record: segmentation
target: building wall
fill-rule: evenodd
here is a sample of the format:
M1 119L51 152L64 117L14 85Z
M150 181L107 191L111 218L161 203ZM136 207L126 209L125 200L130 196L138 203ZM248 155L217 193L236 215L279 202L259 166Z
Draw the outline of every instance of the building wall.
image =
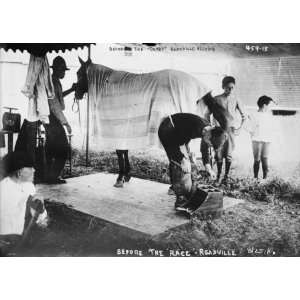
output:
M290 109L294 108L299 109L300 107L300 56L294 56L292 57L280 57L258 58L249 58L233 59L231 62L231 74L237 78L237 87L236 92L238 97L248 106L255 106L258 98L263 95L268 95L278 102L278 106Z

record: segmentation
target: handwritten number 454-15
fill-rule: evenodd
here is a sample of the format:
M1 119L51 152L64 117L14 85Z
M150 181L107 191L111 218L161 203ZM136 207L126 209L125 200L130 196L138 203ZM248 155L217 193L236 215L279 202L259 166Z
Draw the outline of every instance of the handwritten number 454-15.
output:
M267 52L269 51L269 47L267 46L251 45L246 45L245 48L247 51L252 52Z

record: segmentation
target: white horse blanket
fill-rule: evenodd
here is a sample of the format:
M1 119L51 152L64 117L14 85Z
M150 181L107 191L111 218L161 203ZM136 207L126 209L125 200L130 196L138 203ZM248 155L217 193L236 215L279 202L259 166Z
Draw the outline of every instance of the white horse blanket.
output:
M163 118L175 113L184 112L197 113L197 107L196 102L204 96L208 91L204 84L200 83L196 78L184 72L173 70L164 70L151 73L135 74L123 71L116 71L102 65L92 64L88 67L89 97L91 105L93 133L94 141L98 150L104 150L127 149L133 150L146 148L154 146L159 146L158 132L158 128Z

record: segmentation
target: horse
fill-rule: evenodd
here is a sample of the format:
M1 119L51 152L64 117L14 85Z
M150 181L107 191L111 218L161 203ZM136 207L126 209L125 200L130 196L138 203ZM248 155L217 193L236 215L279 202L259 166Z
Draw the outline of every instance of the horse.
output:
M89 92L90 99L95 106L93 113L98 112L93 116L100 119L100 125L106 128L101 128L101 133L111 137L115 134L116 139L111 138L110 141L116 141L116 143L110 145L115 147L118 159L119 173L114 187L123 187L124 183L129 181L131 177L130 173L131 169L128 154L128 146L131 149L137 149L142 146L154 145L155 141L159 144L158 133L158 127L162 120L169 115L180 112L196 112L197 108L196 101L202 98L207 90L205 86L192 76L186 73L175 70L162 70L151 73L137 74L121 71L116 71L101 65L96 65L89 59L85 62L78 56L81 67L77 72L77 82L75 92L75 98L78 100L82 99L85 93ZM104 112L109 105L109 113ZM118 141L125 141L124 144ZM147 138L144 139L143 133Z
M130 175L131 168L129 160L128 151L127 149L116 149L116 154L117 154L119 170L118 175L116 182L114 186L119 188L124 186L124 182L129 182L131 178L131 173ZM76 100L80 100L83 98L84 94L88 92L88 85L87 70L89 66L92 62L90 58L85 62L79 57L78 58L81 65L81 66L77 72L77 82L75 92L75 98Z

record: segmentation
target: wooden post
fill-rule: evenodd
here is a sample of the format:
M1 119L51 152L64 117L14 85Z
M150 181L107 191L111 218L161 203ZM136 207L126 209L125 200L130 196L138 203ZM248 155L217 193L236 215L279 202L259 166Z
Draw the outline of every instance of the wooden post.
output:
M8 137L8 153L14 152L13 151L13 133L12 131L8 131L7 133Z
M87 93L87 124L86 141L86 167L88 167L89 161L88 162L89 158L89 116L90 113L89 108L89 93ZM91 47L89 44L88 49L88 59L90 59L91 55Z

